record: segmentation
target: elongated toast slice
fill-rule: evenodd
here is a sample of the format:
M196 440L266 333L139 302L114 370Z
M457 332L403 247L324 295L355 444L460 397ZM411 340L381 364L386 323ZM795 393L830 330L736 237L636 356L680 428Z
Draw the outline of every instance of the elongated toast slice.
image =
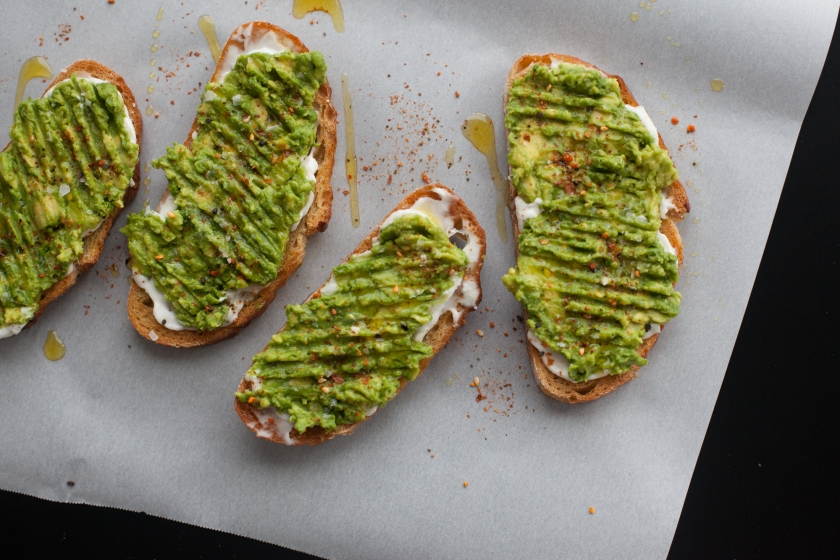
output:
M545 362L554 366L553 359L559 357L558 353L553 353L532 331L528 323L527 312L523 305L526 321L525 326L530 343L526 345L536 380L543 393L554 399L571 404L589 402L608 394L637 376L639 365L634 365L622 373L578 382L574 382L552 372ZM552 63L564 63L596 70L606 77L616 80L620 89L621 102L635 108L638 104L623 80L617 76L607 74L589 63L568 55L550 53L540 55L530 54L520 57L514 64L507 78L504 100L506 115L508 111L510 90L515 81L527 75L535 64L551 67ZM677 257L677 266L681 266L683 259L682 241L676 225L690 210L687 194L679 180L675 179L662 192L662 196L668 203L660 207L661 225L659 231L667 240ZM526 208L521 207L517 210L517 190L511 181L509 201L514 236L518 241L523 228L524 219L531 216ZM649 332L635 352L644 359L660 336ZM566 193L571 196L586 194L585 190L581 193L578 186L569 184ZM664 150L667 158L667 149L661 137L657 132L658 145ZM586 134L586 138L608 128L602 127ZM515 246L517 260L521 256L518 242ZM581 347L582 357L589 348ZM605 240L609 239L609 234L604 232ZM547 87L546 96L552 89ZM510 131L506 129L506 133L510 137ZM569 367L566 362L561 367ZM660 325L659 332L665 327Z
M134 327L142 336L159 344L180 348L208 345L234 336L263 312L274 299L277 292L303 261L307 238L317 232L325 231L331 216L332 202L331 178L335 155L337 114L331 102L331 88L326 79L315 94L314 107L317 113L316 139L312 154L317 164L312 203L304 209L300 221L290 232L281 264L274 279L259 289L250 300L245 301L235 320L224 326L208 330L171 330L163 325L155 318L153 301L149 294L134 281L128 297L128 315ZM210 80L213 84L222 82L226 73L230 71L239 55L251 52L274 52L278 40L285 49L294 53L310 52L297 37L274 25L263 21L256 21L242 25L233 31L224 46L217 66ZM185 147L190 147L199 125L198 114L187 136ZM159 209L172 197L167 190L162 197ZM249 141L255 141L253 133Z
M70 79L75 74L80 78L95 82L100 81L109 83L115 86L123 102L126 114L133 128L137 150L137 159L121 200L121 205L116 205L111 213L92 231L83 236L83 252L71 266L66 275L57 281L42 293L36 310L26 326L30 326L43 313L47 306L69 290L76 282L79 276L93 266L98 260L102 252L106 238L123 207L136 195L140 179L139 148L142 144L142 135L143 123L133 94L121 76L109 68L93 60L78 60L61 71L48 87L42 97L46 97L57 85ZM74 191L80 182L76 181L69 185ZM50 164L47 159L41 163ZM11 146L11 141L4 150Z
M480 274L485 255L486 235L473 214L461 199L443 185L431 184L408 195L301 306L287 306L288 322L255 360L239 387L234 407L244 424L261 438L288 445L317 445L338 435L348 435L427 367L432 357L444 347L470 311L481 301ZM274 406L285 398L271 392L277 383L288 383L285 395L295 395L283 411ZM315 392L303 400L296 390ZM416 319L427 314L432 318L426 322Z

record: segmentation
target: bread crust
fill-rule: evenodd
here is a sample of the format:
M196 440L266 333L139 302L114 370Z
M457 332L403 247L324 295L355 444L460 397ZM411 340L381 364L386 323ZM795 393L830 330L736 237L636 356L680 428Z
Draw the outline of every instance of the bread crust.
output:
M82 255L74 262L75 268L72 272L54 284L42 294L38 307L33 317L24 328L30 328L43 313L47 306L69 290L76 282L79 276L93 266L100 257L108 234L122 211L122 208L116 208L96 230L83 238L84 248ZM119 91L136 132L136 144L142 148L142 119L132 92L121 76L106 66L93 60L82 59L76 61L61 71L47 87L42 97L57 84L70 78L74 72L84 72L93 77L113 84ZM140 180L140 161L138 155L138 162L132 175L133 187L130 183L123 196L124 208L132 200L138 191ZM8 149L11 142L3 149Z
M610 393L622 385L637 377L639 366L634 366L626 372L615 376L611 375L594 380L578 383L571 382L553 374L542 361L539 350L529 341L526 345L536 381L542 392L553 399L571 404L590 402ZM582 66L599 71L604 75L617 81L620 87L622 101L626 104L636 107L638 103L621 77L608 74L595 66L578 58L558 53L527 54L520 57L514 64L507 78L503 103L505 114L508 100L508 92L513 82L526 74L532 65L537 64L549 65L555 60ZM671 198L675 208L669 210L660 228L660 232L664 234L676 251L679 265L683 264L683 250L682 241L676 225L691 210L687 194L681 182L677 180L663 190L663 195ZM511 182L508 203L515 240L520 234L516 213L515 204L516 191ZM646 357L660 335L656 334L644 340L636 352L641 356ZM667 148L661 136L658 135L659 146L667 152ZM527 324L527 312L523 306L526 334L529 330ZM517 260L519 256L518 243L514 245ZM509 132L506 128L506 138Z
M381 225L394 212L410 207L421 197L439 198L432 190L440 187L455 196L450 212L456 223L460 220L465 228L475 235L481 246L480 255L465 271L464 280L473 280L477 284L479 295L476 301L476 307L481 301L482 296L480 274L486 254L486 236L476 217L463 201L448 188L440 184L430 184L411 193L392 210L343 262L347 262L352 256L370 250L374 239L378 237ZM459 326L465 324L465 317L474 309L465 307L459 303L457 310L461 312L460 322L455 323L451 312L444 313L422 340L433 348L433 355L421 361L418 376L423 372L433 358L449 341ZM361 422L340 426L329 432L320 427L309 428L302 434L293 429L289 435L293 445L316 445L340 435L350 435ZM271 427L261 424L254 407L246 403L241 402L235 397L235 410L245 425L261 438L259 431L266 433ZM249 390L251 386L250 382L243 379L238 388L240 392ZM320 297L320 291L328 280L325 281L306 301ZM268 440L278 443L285 443L276 435L272 435ZM407 381L402 377L397 395L406 386ZM453 295L462 294L463 285Z
M314 103L318 116L315 156L319 166L314 187L315 198L309 210L296 229L290 232L285 254L276 278L257 293L254 298L243 306L236 321L226 326L203 332L186 330L178 331L170 330L158 323L154 316L152 302L146 291L141 288L132 280L127 303L129 319L139 334L145 338L162 345L180 348L197 347L212 344L236 335L253 320L264 312L276 296L277 292L303 262L307 238L317 232L325 231L331 217L333 195L331 182L336 145L337 113L331 102L331 86L326 82L317 91ZM220 61L224 60L229 48L244 48L244 29L251 25L250 36L256 39L269 32L274 32L285 40L290 50L299 53L308 52L307 48L297 37L270 23L262 21L255 21L241 25L232 32L221 52ZM185 144L189 148L198 125L196 117L188 134ZM217 65L209 82L216 82L220 75L221 65ZM169 194L166 189L160 202ZM155 340L149 335L153 330L156 336Z

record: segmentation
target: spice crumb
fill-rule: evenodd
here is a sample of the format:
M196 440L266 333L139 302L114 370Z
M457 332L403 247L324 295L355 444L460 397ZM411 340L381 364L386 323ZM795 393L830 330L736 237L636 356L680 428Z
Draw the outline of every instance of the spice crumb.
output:
M481 330L476 330L476 334L480 337L483 337L484 335L483 331Z
M688 133L692 133L696 131L696 129L695 125L691 124L690 123L687 127L686 132Z
M590 507L589 509L589 513L592 514L596 513L595 512L595 508L594 507Z
M464 480L463 485L465 488L469 486L469 482Z
M679 124L679 119L675 116L671 118L671 121L672 125L676 125Z

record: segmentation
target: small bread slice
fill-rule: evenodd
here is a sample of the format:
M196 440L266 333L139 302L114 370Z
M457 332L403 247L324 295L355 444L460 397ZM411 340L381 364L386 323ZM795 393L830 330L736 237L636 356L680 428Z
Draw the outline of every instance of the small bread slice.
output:
M456 290L452 297L459 298L463 295L463 289L468 279L476 283L479 295L475 301L475 306L482 301L480 275L486 252L486 236L476 217L461 199L446 187L440 184L430 184L415 191L406 197L389 215L412 206L423 197L429 197L440 201L440 196L433 191L443 189L453 197L448 211L458 229L468 231L480 245L480 254L466 269L463 284ZM435 355L446 345L459 326L465 324L465 316L476 307L465 307L459 302L456 309L460 314L460 320L456 323L451 312L447 311L440 316L437 322L424 336L423 341L432 347ZM247 427L260 437L277 443L288 444L279 433L277 423L263 423L257 413L257 409L249 404L240 401L234 398L236 412ZM293 429L289 434L290 445L316 445L340 435L350 435L361 422L340 426L329 432L320 427L309 428L302 434ZM347 262L351 256L368 251L371 247L374 239L378 237L380 228L388 216L375 228L343 262ZM251 382L244 378L237 390L241 392L251 389ZM433 356L420 361L420 372L426 369ZM306 301L320 297L320 290L326 286L324 282ZM403 377L397 395L408 383Z
M107 236L123 208L116 208L96 230L84 237L84 252L75 263L75 268L66 276L42 294L38 307L33 317L24 328L30 327L43 312L47 306L69 290L76 283L78 276L92 267L99 260ZM74 73L78 72L113 84L120 93L135 130L137 147L142 147L142 119L133 94L121 76L109 68L93 60L78 60L61 71L47 88L43 96L57 84L71 78ZM139 158L129 185L123 197L124 206L133 199L137 192L140 181L140 165Z
M603 377L585 382L573 383L554 374L546 367L541 358L539 350L530 342L526 344L535 377L539 387L545 395L562 402L573 404L593 401L613 391L622 385L637 377L639 366L635 366L623 374ZM525 75L534 64L550 65L552 61L559 61L597 70L605 76L615 79L620 87L622 100L625 104L636 107L638 103L621 77L608 74L593 65L578 58L562 54L549 53L545 54L527 54L520 57L514 64L507 78L503 106L507 107L508 97L507 93L515 80ZM660 232L664 234L676 251L679 265L683 263L683 250L682 241L676 225L691 210L687 194L681 182L677 180L667 187L661 194L670 198L674 207L669 210L660 228ZM514 201L517 195L515 187L511 183L508 203L515 240L520 234ZM636 352L645 358L660 336L656 334L644 340ZM667 152L667 148L659 134L659 146ZM516 258L519 256L518 244L514 243ZM526 321L526 334L529 330ZM523 307L523 314L527 313Z
M314 157L318 163L314 188L315 198L308 212L302 219L297 228L290 232L283 261L276 278L261 290L243 306L236 321L226 326L203 332L188 330L176 331L170 330L158 323L153 314L153 303L147 292L132 281L127 303L129 319L139 334L155 343L178 348L197 347L211 344L233 337L253 320L264 312L276 296L277 292L303 262L307 238L317 232L325 231L331 217L333 195L330 181L332 175L336 145L337 113L331 102L331 87L327 81L317 92L314 104L319 117L318 121ZM255 42L269 32L279 36L290 51L299 53L308 52L307 47L294 35L268 22L254 21L240 26L233 31L221 51L220 61L209 81L215 83L223 72L222 63L233 49L244 50L246 37ZM184 144L189 147L197 127L197 116ZM162 196L161 203L169 194L167 189Z

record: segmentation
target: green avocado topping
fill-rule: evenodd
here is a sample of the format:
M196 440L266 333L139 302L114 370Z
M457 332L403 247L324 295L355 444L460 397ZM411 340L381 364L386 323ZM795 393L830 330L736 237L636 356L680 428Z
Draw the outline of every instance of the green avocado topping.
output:
M272 340L264 351L255 357L245 379L258 380L258 389L235 393L240 400L261 408L272 406L282 413L288 413L296 430L301 433L314 425L329 431L339 426L365 420L367 411L384 405L393 398L403 382L414 380L419 373L421 360L433 356L433 347L414 339L418 329L432 320L431 308L448 297L447 292L464 276L468 261L466 254L449 240L442 229L425 216L418 214L403 214L381 229L378 243L333 269L334 291L324 289L320 295L301 305L291 305L286 308L287 324Z
M314 106L315 95L326 80L326 63L319 52L293 53L288 51L278 54L255 53L240 56L221 84L208 83L197 111L197 129L189 146L177 144L168 149L166 155L152 162L155 167L165 171L176 209L163 216L150 212L132 214L122 231L126 234L135 271L152 279L171 305L177 319L187 327L205 331L223 326L229 310L226 292L254 285L265 286L277 277L290 233L313 191L314 181L307 179L302 161L315 144L318 115Z
M124 121L127 117L123 101L116 87L109 83L94 83L73 74L70 79L55 86L51 94L43 98L26 100L18 107L10 133L11 143L0 155L0 336L4 328L24 324L32 318L44 292L67 275L71 264L83 254L85 233L95 228L116 209L123 207L123 198L138 160L139 149Z
M637 353L650 323L664 324L679 313L680 295L672 288L678 277L677 256L664 250L659 240L661 191L678 178L672 162L635 113L625 108L617 81L595 70L563 63L553 69L537 63L510 87L506 120L512 181L520 198L529 204L540 198L538 216L527 219L518 241L519 255L516 268L503 277L504 284L527 309L529 328L550 350L561 354L569 361L568 376L575 381L584 381L594 374L617 375L648 362Z

